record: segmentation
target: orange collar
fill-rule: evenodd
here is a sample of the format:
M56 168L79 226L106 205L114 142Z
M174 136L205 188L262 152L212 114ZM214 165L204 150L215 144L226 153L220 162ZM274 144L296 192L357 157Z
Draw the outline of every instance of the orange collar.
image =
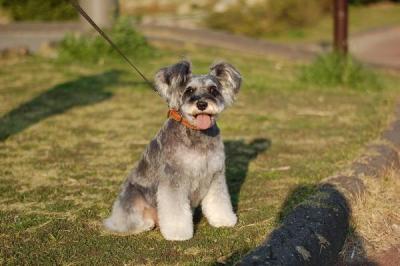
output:
M170 109L168 112L168 113L167 117L172 119L180 123L186 127L190 129L199 130L201 130L195 126L191 124L187 119L183 118L183 116L175 109Z

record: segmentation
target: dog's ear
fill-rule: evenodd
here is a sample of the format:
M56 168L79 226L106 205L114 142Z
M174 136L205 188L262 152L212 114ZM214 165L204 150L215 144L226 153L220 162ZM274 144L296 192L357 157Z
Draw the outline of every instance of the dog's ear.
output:
M190 79L192 74L191 71L191 63L188 61L182 61L178 63L161 69L156 73L155 78L155 85L158 92L161 96L167 100L171 106L171 98L173 93L186 85L186 84Z
M210 74L216 77L222 86L222 94L225 100L228 105L232 104L236 97L236 95L239 91L241 85L242 79L241 75L238 70L231 65L225 62L222 62L214 64L210 67Z

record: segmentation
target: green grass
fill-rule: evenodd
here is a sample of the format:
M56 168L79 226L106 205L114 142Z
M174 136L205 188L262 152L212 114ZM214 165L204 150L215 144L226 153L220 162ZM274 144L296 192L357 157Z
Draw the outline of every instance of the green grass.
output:
M9 16L11 18L16 21L61 21L66 20L77 19L78 15L72 6L66 1L50 0L46 1L30 0L19 0L15 1L11 0L0 0L0 9L6 12Z
M218 50L188 49L184 51L166 51L156 58L139 62L140 67L149 76L161 67L176 62L184 53L192 59L195 73L204 73L216 58L226 58L241 70L244 77L244 85L237 103L220 117L219 124L226 143L228 184L239 218L238 225L230 229L216 229L209 226L204 218L198 215L194 239L180 243L165 241L158 230L131 236L114 235L103 230L101 222L109 213L112 204L125 177L147 144L165 120L167 108L164 102L153 92L123 63L110 63L106 65L83 65L79 62L63 65L39 58L1 59L0 80L0 192L0 264L15 265L28 264L129 265L152 264L214 265L218 263L231 264L250 249L261 243L267 233L274 229L285 214L313 191L313 185L346 165L358 154L365 143L375 138L386 123L393 108L399 78L383 74L384 90L354 90L345 85L324 88L298 81L300 66L292 62L266 60Z
M279 2L263 3L246 8L239 4L233 6L222 14L217 12L211 13L206 17L204 22L206 26L220 30L230 31L234 33L247 35L258 38L264 38L271 41L293 44L296 43L319 43L323 45L328 45L332 43L333 23L332 12L328 10L332 1L312 2L304 9L301 1L295 0L288 2L283 1ZM349 25L350 37L363 32L379 28L400 25L400 3L384 2L382 3L366 5L351 5L349 8Z
M344 86L349 88L362 90L375 89L377 90L382 89L383 84L378 75L371 70L367 68L350 56L348 56L338 53L332 53L319 56L312 64L304 66L301 71L300 80L308 84L313 84L322 87L331 87Z
M92 35L86 34L81 36L68 35L60 42L59 49L58 60L61 62L70 62L79 60L88 63L105 63L115 58L115 50L98 34ZM148 44L145 38L134 29L129 18L124 17L119 19L107 33L119 49L128 57L135 60L147 58L151 55L154 55L157 51Z
M350 36L355 34L382 27L386 27L400 25L400 4L392 3L382 3L380 4L375 4L364 6L350 6L349 11L349 28ZM280 42L287 42L291 43L295 42L300 43L306 43L317 42L330 44L332 39L333 25L332 16L328 15L315 23L310 27L299 29L289 29L275 34L271 34L263 37L269 40Z

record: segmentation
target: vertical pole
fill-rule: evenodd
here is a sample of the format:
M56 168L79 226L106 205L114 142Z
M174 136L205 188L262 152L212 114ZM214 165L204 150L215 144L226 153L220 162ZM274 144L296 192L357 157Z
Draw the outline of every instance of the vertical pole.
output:
M117 15L118 11L118 0L79 0L80 5L99 27L103 28L110 28L113 24ZM83 17L81 20L85 29L91 29L90 25L86 21Z
M335 51L336 51L343 54L347 54L348 50L348 0L333 0L334 2L334 45Z

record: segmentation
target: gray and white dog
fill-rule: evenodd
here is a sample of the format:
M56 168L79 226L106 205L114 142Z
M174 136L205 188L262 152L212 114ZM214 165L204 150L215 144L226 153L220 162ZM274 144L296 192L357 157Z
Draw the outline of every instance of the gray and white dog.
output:
M227 63L218 63L213 65L210 72L205 75L192 75L190 62L182 61L174 65L159 70L155 76L155 83L158 93L167 100L170 109L181 115L180 119L168 119L156 136L147 147L141 158L127 178L117 199L114 203L111 216L104 221L105 226L111 231L137 233L151 229L159 225L162 235L168 240L186 240L193 237L193 219L192 210L200 204L204 215L212 226L219 227L233 227L238 219L233 211L225 176L225 159L224 146L216 122L217 117L225 108L233 103L241 85L241 75L233 66Z

